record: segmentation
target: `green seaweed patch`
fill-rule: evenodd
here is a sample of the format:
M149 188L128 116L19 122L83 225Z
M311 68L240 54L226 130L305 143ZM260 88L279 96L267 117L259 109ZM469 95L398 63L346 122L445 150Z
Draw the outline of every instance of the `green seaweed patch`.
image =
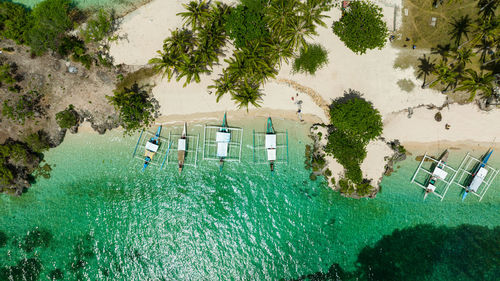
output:
M49 231L45 229L41 229L35 228L35 229L28 231L28 232L24 238L24 242L21 246L21 248L27 252L32 252L35 248L42 247L47 248L50 243L53 237L52 233Z
M16 265L0 268L0 280L16 280L31 281L35 281L39 279L40 274L42 270L42 264L39 259L32 257L34 258L24 259L19 261Z
M78 272L86 267L89 263L91 259L95 258L94 239L91 234L87 234L78 239L78 240L74 247L73 256L71 260L68 265L68 269L74 272Z
M2 247L6 246L8 239L7 235L2 231L0 231L0 247Z
M64 278L64 272L60 269L57 268L51 271L50 272L48 276L50 280L63 280Z

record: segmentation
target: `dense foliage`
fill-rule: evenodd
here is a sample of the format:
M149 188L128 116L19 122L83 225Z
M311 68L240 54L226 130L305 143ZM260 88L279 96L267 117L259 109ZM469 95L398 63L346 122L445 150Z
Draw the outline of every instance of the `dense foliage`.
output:
M231 11L226 17L226 22L225 27L229 37L233 40L236 47L239 48L248 47L258 42L266 41L269 36L269 33L266 22L264 20L264 10L262 9L265 5L263 0L243 0L240 4L235 7Z
M132 87L121 90L115 91L113 96L107 96L108 99L115 107L119 112L123 128L129 133L139 129L143 126L147 126L152 123L154 119L155 107L153 103L153 99L146 90L135 83Z
M318 44L313 44L306 47L301 47L299 56L294 60L293 69L294 72L300 72L307 73L312 75L316 73L316 71L328 63L328 53L325 48Z
M335 34L343 41L347 48L358 54L363 54L369 49L382 48L385 44L388 34L388 30L386 25L382 18L381 8L371 2L361 1L350 1L350 7L339 21L334 22L332 27Z
M366 145L369 141L374 139L382 133L383 126L380 114L377 109L373 108L372 104L359 97L353 97L345 100L342 98L335 101L330 108L330 119L335 128L349 137L349 138L357 140ZM360 95L357 92L350 90L349 95Z
M202 74L211 74L213 65L218 63L228 39L232 39L235 48L231 56L225 60L227 66L219 77L210 88L219 101L228 92L240 107L259 106L263 94L260 90L261 85L269 79L274 78L283 62L287 62L302 47L306 48L306 38L316 35L316 25L325 25L323 21L324 13L331 8L332 0L274 0L270 1L254 0L240 1L234 8L220 2L192 1L184 5L186 11L178 14L185 19L183 29L174 30L169 38L165 39L163 50L158 52L160 56L150 60L156 70L162 73L170 79L175 76L177 80L186 78L184 86L193 81L199 82Z
M363 180L362 172L360 166L366 156L366 145L372 140L376 138L382 133L383 125L380 114L377 110L373 108L372 104L362 98L359 92L351 90L345 93L344 97L338 99L333 102L330 108L330 117L333 128L328 137L328 142L325 148L325 151L332 154L345 169L345 176L349 181L344 180L339 183L343 192L352 192L356 190L357 194L362 196L367 195L372 188L367 181Z
M114 15L102 9L101 8L94 17L87 21L87 27L83 30L82 34L84 39L86 43L93 42L98 42L103 40L109 37L109 35L113 32L114 22Z
M57 50L58 41L63 37L66 32L72 28L73 23L69 16L70 9L71 5L69 0L46 0L39 3L33 8L31 15L32 27L28 32L27 38L28 44L31 48L32 52L38 55L42 54L49 49L53 50Z
M21 44L26 41L26 35L27 31L31 28L31 23L29 20L29 12L24 6L10 2L6 1L0 1L0 36L16 41L16 43Z
M79 120L78 119L78 114L74 109L73 105L69 105L66 109L57 113L56 114L56 120L59 126L63 129L68 129L78 124Z
M14 69L12 65L8 63L2 63L4 64L0 64L0 87L2 87L4 85L11 85L15 83L16 82L15 77L15 73Z

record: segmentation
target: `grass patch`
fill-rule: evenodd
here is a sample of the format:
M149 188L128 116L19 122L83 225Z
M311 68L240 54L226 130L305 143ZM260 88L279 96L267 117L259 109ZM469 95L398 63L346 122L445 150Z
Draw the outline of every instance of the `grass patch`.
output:
M415 88L415 85L411 80L407 79L400 79L397 83L397 84L400 88L402 90L409 93L410 92Z
M393 46L411 48L414 43L419 48L429 48L434 47L438 44L445 44L450 43L450 38L449 33L451 29L450 22L455 18L468 14L472 20L476 20L478 10L477 5L477 1L473 0L467 0L457 1L453 3L447 3L436 8L433 7L433 0L408 0L404 2L403 11L403 23L400 32L401 37L393 41ZM436 27L431 26L431 18L436 17ZM408 16L404 16L404 9L408 9ZM411 40L406 41L406 37Z

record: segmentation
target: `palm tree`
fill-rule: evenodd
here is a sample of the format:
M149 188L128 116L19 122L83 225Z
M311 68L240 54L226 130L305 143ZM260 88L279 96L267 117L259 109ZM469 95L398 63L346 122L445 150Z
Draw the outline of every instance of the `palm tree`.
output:
M291 22L287 27L283 35L284 42L286 42L289 48L295 51L301 47L307 48L306 40L305 42L306 37L312 37L313 35L317 35L315 28L314 23L304 17L296 17L296 19Z
M446 62L449 57L451 57L451 50L452 52L451 46L450 44L442 45L438 44L436 48L431 48L431 54L436 54L440 55L442 59Z
M424 56L418 59L420 63L419 62L417 73L417 78L419 78L420 79L423 75L423 83L421 87L425 89L426 84L426 80L427 76L434 72L435 67L435 64L433 60L431 63L431 59L430 57L426 57L425 53Z
M433 87L437 85L437 83L439 83L443 85L447 85L443 91L445 92L449 89L448 88L455 84L456 84L458 74L451 68L450 67L444 59L442 59L438 65L437 65L432 73L436 75L436 79L429 83L430 86Z
M226 72L224 72L218 79L214 80L215 84L216 85L211 85L207 87L210 89L214 89L215 91L216 98L216 102L219 102L223 95L224 95L229 92L232 92L235 88L236 80Z
M465 79L461 82L461 86L455 89L458 90L464 90L471 94L469 99L472 101L475 97L478 91L482 92L485 96L490 95L493 88L494 77L491 73L483 74L482 72L479 74L475 71L471 69L466 70L467 75Z
M466 16L462 16L458 19L454 18L454 20L451 24L453 27L452 31L450 32L451 38L455 40L455 45L459 47L462 37L465 36L468 40L468 34L470 31L470 29L472 21L467 14Z
M493 47L493 46L492 42L487 40L483 38L480 43L476 46L478 50L477 53L481 53L480 60L481 64L482 63L486 62L486 58L488 54L492 51Z
M163 51L158 51L159 57L149 60L149 63L154 65L153 68L158 72L163 72L163 77L167 75L169 82L174 73L178 73L177 69L185 60L184 56L189 53L193 51L196 44L196 40L192 33L185 29L177 29L171 32L171 36L164 40Z
M193 30L197 28L201 23L205 21L209 14L208 11L209 7L205 0L201 1L191 1L187 4L183 4L183 6L186 10L186 12L183 12L176 14L184 19L184 26L191 25Z
M233 93L232 98L237 104L239 108L246 107L247 111L250 104L256 107L260 107L261 105L263 93L259 90L259 84L251 83L247 79L243 79L243 81L239 83Z
M497 9L500 2L499 0L480 0L478 1L479 15L485 18L494 18L496 9Z
M471 62L471 58L476 54L474 53L473 53L472 49L461 49L454 51L455 59L452 63L453 65L454 63L457 67L460 66L465 66L466 64Z
M322 13L329 11L333 6L331 0L308 0L305 2L303 2L300 8L303 16L310 22L314 24L320 25L324 27L327 27L326 23L322 20L325 18L329 18L329 16Z
M182 55L182 61L177 65L175 69L177 73L176 81L178 81L185 76L186 80L183 86L186 87L193 79L196 83L200 83L200 74L207 73L211 72L206 68L206 62L199 56L195 54L191 55Z
M272 35L276 37L281 37L284 32L287 28L293 19L294 20L297 15L297 10L301 1L295 0L271 0L268 7L267 7L265 19L270 30Z

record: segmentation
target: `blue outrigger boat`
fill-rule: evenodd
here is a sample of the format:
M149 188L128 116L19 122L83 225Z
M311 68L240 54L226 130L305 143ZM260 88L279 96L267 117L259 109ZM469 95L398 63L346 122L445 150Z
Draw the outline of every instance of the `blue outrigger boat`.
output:
M222 171L224 163L224 158L226 158L228 154L229 144L231 136L228 126L227 125L226 114L225 112L223 119L222 125L219 130L216 134L217 152L217 156L220 160L219 165L220 170Z
M142 170L143 171L146 169L153 159L154 156L158 150L160 143L160 137L162 126L160 125L157 130L155 136L151 137L148 141L145 146L145 155L144 153L145 161Z
M268 117L267 122L267 126L265 142L265 146L267 153L267 158L270 164L270 168L271 172L274 172L274 163L276 159L276 134L274 130L272 122L271 117Z
M472 174L472 180L468 187L465 190L462 197L462 202L465 199L469 192L470 191L476 192L484 180L488 172L488 171L485 167L494 149L490 149L486 155L484 157L476 171Z

